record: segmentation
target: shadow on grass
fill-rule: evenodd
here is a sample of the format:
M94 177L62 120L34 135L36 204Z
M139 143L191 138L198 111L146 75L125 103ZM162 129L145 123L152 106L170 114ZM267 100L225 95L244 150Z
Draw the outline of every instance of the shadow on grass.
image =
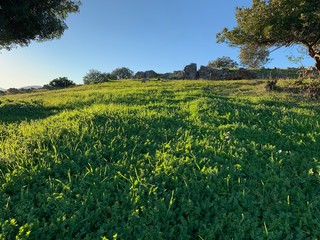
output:
M217 81L216 83L212 84L211 83L212 81L209 82L208 86L203 87L203 91L207 94L213 94L223 96L252 96L257 95L257 91L261 91L261 89L265 82L264 80L230 80L226 81Z
M12 123L24 121L28 121L40 119L48 117L56 113L58 109L54 107L49 108L42 105L44 104L37 102L8 101L10 100L0 103L0 123Z
M43 149L32 153L35 160L43 159L43 165L34 170L29 165L14 173L11 180L1 184L4 197L0 198L4 210L0 212L0 219L8 220L3 226L5 236L12 240L19 232L19 227L30 228L30 238L38 239L49 238L69 239L76 238L100 239L104 236L111 239L114 235L124 239L196 239L200 238L217 239L262 239L270 237L272 239L315 239L319 234L319 162L319 125L314 127L314 136L310 127L317 122L293 111L284 112L280 108L270 108L268 104L259 108L246 102L235 103L229 98L215 97L211 95L201 101L194 103L193 111L198 115L177 110L169 115L160 115L153 118L139 114L138 110L128 115L97 113L91 120L90 131L82 132L81 138L74 133L62 134L47 142L43 142ZM10 224L10 219L16 219L17 224ZM3 168L8 180L9 172ZM159 106L157 111L161 112L163 106Z

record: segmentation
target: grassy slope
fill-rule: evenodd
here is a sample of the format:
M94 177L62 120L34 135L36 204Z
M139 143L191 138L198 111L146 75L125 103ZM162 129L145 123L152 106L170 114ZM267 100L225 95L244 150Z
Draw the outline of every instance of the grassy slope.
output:
M256 81L193 81L149 82L145 84L138 82L126 81L79 87L67 90L0 97L0 239L25 239L91 239L111 238L130 239L266 239L316 239L320 234L320 162L320 126L319 122L320 104L288 93L265 93L262 82Z

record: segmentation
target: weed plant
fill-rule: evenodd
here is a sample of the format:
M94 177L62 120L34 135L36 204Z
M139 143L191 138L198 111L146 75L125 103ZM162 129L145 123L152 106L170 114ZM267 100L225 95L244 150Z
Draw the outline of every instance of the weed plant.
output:
M320 235L320 102L306 99L298 94L282 92L264 92L265 81L246 81L178 81L158 82L118 81L57 91L51 91L0 97L0 239L219 239L318 239Z

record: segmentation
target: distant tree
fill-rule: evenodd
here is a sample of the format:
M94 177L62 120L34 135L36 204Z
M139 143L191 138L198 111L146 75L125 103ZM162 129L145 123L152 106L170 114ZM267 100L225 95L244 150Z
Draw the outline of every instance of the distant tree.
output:
M238 63L230 58L231 57L222 56L224 57L220 57L215 60L208 63L208 67L209 66L213 68L236 68L238 65Z
M80 0L23 0L25 1L18 0L1 0L0 5L0 49L4 48L8 50L18 45L23 46L29 45L30 41L34 40L38 41L51 40L55 38L59 38L67 28L65 21L69 13L79 12Z
M291 55L286 57L288 58L288 60L292 63L298 65L299 68L304 68L304 64L303 63L304 57L300 55L301 56L297 56Z
M111 74L112 78L115 79L127 79L132 78L133 74L133 71L128 68L124 67L120 68L118 68L112 71Z
M295 45L302 45L308 52L309 56L315 60L317 69L320 71L320 5L318 0L252 0L252 7L241 7L237 8L236 13L237 26L231 30L224 28L221 32L217 34L217 41L227 43L231 46L240 46L248 44L254 44L269 47L273 46L278 47L289 47Z
M50 90L55 88L49 85L50 84L46 84L44 85L43 85L42 89L47 89Z
M250 68L260 68L264 66L266 64L272 60L269 58L270 52L267 47L253 44L245 44L247 45L242 45L240 48L239 58L241 64Z
M300 68L305 68L304 64L303 62L305 58L308 54L306 50L307 49L300 47L302 48L298 48L297 51L299 54L300 55L296 55L290 54L292 55L287 55L288 60L292 63L297 65Z
M64 88L69 87L73 85L75 85L75 83L67 78L68 77L60 77L55 79L50 82L49 81L49 86L55 87L58 88Z
M85 84L93 84L106 82L110 80L111 79L111 75L108 73L104 73L100 71L91 69L83 78L84 85Z
M16 94L20 92L20 90L16 88L10 88L6 90L6 93L12 94Z

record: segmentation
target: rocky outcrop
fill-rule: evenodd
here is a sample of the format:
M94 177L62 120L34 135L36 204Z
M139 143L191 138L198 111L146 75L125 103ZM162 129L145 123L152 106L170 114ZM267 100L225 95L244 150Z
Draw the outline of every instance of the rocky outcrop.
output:
M134 76L135 79L140 79L145 78L145 75L143 71L138 71Z
M190 64L186 66L185 67L183 71L183 77L184 79L193 80L197 78L197 64L193 63Z
M253 79L257 77L254 73L246 69L242 68L241 68L237 70L234 75L234 79L238 80L245 79Z
M319 77L319 70L318 72L317 68L313 67L307 67L309 68L305 68L298 71L298 75L301 79L302 78L314 79Z
M197 72L197 64L192 63L186 66L185 66L183 70L173 72L169 73L159 74L152 70L144 71L138 71L134 76L135 79L145 79L143 78L150 79L154 78L171 79L185 79L192 80L196 79L213 80L233 80L248 79L252 79L257 78L256 73L243 68L237 69L239 70L225 68L219 69L212 68L208 66L201 66Z
M157 78L158 76L158 75L155 71L151 70L146 71L144 72L145 78Z
M169 75L169 79L183 79L185 78L184 71L175 71Z
M168 79L171 77L169 76L173 73L165 73L157 75L160 77L158 78Z
M232 80L251 79L256 78L255 73L251 72L248 70L241 68L237 70L231 70L227 68L217 69L212 68L208 66L201 66L198 72L199 78L200 79L219 80Z
M152 78L157 78L158 76L158 75L155 71L151 70L147 70L149 71L138 71L134 76L135 79Z
M207 66L200 66L200 69L198 71L198 78L201 79L211 79L211 77L213 70L211 67Z
M229 70L228 68L224 68L220 69L212 69L211 80L230 80L234 79L234 72Z

